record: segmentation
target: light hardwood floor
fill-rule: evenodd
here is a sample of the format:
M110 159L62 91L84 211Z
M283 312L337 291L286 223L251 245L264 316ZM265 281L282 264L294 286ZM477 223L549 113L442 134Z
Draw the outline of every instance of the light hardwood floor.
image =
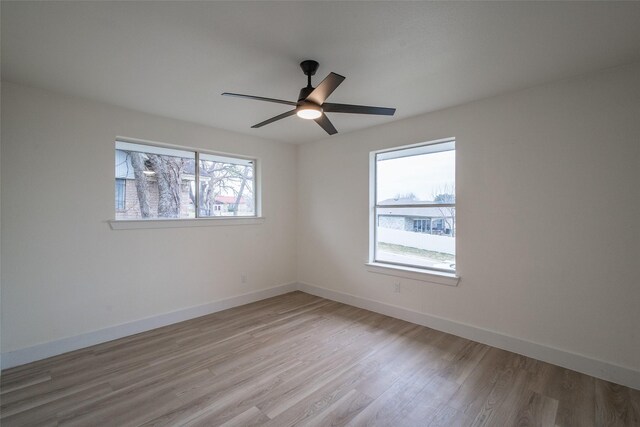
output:
M57 425L88 426L186 425L211 426L371 425L380 426L640 426L640 391L631 389L431 329L302 293L295 292L4 371L1 380L1 426Z

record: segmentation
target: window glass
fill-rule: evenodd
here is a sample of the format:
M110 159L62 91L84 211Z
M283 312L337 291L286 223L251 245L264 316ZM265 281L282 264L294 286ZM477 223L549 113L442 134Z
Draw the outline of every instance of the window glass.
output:
M199 217L224 216L255 216L254 179L254 166L253 161L203 154L199 155L199 177L200 181L199 192Z
M374 222L375 226L374 235L373 261L450 272L455 271L455 248L456 226L455 191L455 148L453 140L441 143L429 144L381 152L375 154L375 193Z
M246 159L202 153L194 151L120 141L116 141L115 169L116 219L157 219L226 216L256 216L255 178L255 160Z
M116 211L121 211L125 210L125 206L126 200L125 196L126 194L125 190L126 186L126 180L121 178L116 178L115 185L115 201Z

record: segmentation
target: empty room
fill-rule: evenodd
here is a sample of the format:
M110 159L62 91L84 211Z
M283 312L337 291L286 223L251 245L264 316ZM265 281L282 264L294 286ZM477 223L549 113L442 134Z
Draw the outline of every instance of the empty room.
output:
M0 426L579 426L640 426L640 2L515 1L1 1L0 214Z

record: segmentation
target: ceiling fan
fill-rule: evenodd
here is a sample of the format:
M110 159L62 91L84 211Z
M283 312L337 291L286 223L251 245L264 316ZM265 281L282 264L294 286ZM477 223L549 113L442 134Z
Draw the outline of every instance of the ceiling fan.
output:
M311 86L311 78L317 71L319 63L313 60L305 60L299 64L308 80L308 85L300 90L297 102L226 92L222 93L223 96L231 96L262 101L277 103L294 106L293 110L288 111L252 126L252 128L258 128L290 116L295 115L304 119L312 119L317 123L330 135L336 134L337 130L329 120L325 113L349 113L393 116L396 108L390 108L344 104L330 103L324 102L346 77L332 72L315 88Z

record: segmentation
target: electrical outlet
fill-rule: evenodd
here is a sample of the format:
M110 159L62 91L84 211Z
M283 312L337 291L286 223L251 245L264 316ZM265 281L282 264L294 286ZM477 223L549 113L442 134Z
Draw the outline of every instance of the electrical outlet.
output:
M247 275L243 273L242 275L241 273L241 283L246 284L247 282Z
M401 291L401 283L400 281L396 281L394 284L394 292L396 293L400 293Z

